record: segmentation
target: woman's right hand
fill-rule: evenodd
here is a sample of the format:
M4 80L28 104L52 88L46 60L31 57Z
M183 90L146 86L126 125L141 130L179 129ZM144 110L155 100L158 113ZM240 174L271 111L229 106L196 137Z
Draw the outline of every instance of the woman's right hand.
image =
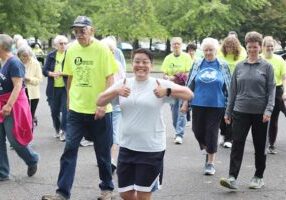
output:
M224 116L225 123L229 125L230 123L231 125L231 118L227 116Z
M118 96L127 97L129 96L131 91L129 87L126 86L126 78L125 78L121 87L118 88L117 91Z

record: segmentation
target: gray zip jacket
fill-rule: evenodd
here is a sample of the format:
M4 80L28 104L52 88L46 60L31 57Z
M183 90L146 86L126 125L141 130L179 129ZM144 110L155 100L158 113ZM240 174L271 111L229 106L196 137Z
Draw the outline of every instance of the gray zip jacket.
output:
M266 115L271 116L273 110L275 98L275 85L274 72L271 64L265 60L260 57L256 63L248 63L247 59L238 63L233 74L230 86L228 99L228 103L225 115L228 117L231 117L233 111L252 114L262 114Z

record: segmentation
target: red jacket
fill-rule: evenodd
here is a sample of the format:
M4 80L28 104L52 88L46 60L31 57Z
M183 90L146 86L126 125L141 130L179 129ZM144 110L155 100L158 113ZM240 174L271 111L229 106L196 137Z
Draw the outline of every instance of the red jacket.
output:
M23 88L20 92L18 97L12 108L11 114L13 118L13 127L12 131L15 138L20 144L25 146L28 145L33 138L32 127L32 117L31 115L29 103L26 95L24 90ZM7 94L0 95L0 110L2 110L2 108L7 102L11 94L12 93L5 93ZM0 115L0 123L3 123L5 119L4 118L1 113Z

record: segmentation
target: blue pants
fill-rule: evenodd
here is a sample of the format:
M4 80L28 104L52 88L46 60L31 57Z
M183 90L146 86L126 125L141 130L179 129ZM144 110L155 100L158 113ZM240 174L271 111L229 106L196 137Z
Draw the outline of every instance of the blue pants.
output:
M33 151L29 145L28 146L24 146L17 142L13 135L12 131L13 125L13 118L11 115L5 118L3 123L0 123L0 177L3 178L9 177L9 173L10 171L7 153L6 140L6 135L9 142L19 156L19 157L23 159L27 166L31 166L37 164L39 158L38 154Z
M67 105L66 107L67 101L67 95L65 87L60 87L58 88L54 88L53 92L54 92L52 97L48 97L48 100L47 100L51 110L51 114L53 123L53 125L57 133L58 133L60 129L64 131L66 131L67 115ZM60 117L60 112L61 114L61 120Z
M184 137L184 131L186 123L186 113L181 112L180 110L182 101L178 99L176 99L174 103L175 104L171 104L172 117L173 123L173 127L174 127L176 132L176 136Z
M77 158L79 145L81 140L85 134L88 134L88 138L92 138L94 144L94 148L98 165L99 171L99 176L101 181L99 185L101 190L113 190L114 186L112 181L111 160L111 147L113 142L112 139L113 132L112 125L112 113L106 113L105 117L98 120L94 120L94 114L84 114L75 112L70 110L68 114L68 118L66 136L66 141L65 148L60 160L60 171L57 182L58 186L57 193L59 193L67 198L70 198L70 193L72 185L74 180Z

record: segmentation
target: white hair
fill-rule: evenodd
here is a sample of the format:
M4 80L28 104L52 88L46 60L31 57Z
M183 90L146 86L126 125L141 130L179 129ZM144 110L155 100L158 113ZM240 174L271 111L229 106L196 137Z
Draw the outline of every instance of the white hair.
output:
M107 38L103 38L101 41L102 43L108 46L111 51L114 51L116 48L116 43L112 38L108 37Z
M208 37L204 39L203 40L201 44L201 47L204 51L206 45L210 45L214 47L216 51L219 49L219 44L218 40L210 37Z
M171 40L171 44L172 44L177 41L181 43L183 42L182 38L180 37L173 37Z
M34 57L34 54L30 46L28 45L22 45L17 51L18 58L19 56L20 58L23 53L27 53L29 56L30 57Z
M68 38L66 36L62 35L58 35L54 38L53 43L54 45L58 45L60 42L61 41L68 43Z

